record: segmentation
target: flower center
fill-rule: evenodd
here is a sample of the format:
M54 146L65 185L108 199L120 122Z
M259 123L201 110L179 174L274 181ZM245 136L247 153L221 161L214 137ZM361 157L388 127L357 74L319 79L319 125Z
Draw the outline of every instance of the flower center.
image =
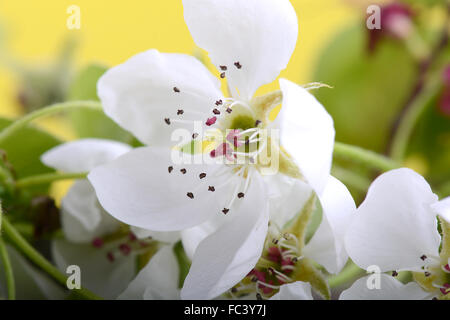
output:
M242 297L251 294L256 294L257 299L267 299L277 293L281 285L294 282L292 275L296 269L296 264L302 257L298 256L300 251L297 238L293 235L289 234L285 234L278 239L274 239L270 242L266 242L266 247L259 262L253 270L249 273L245 279L231 290L230 294L234 297Z

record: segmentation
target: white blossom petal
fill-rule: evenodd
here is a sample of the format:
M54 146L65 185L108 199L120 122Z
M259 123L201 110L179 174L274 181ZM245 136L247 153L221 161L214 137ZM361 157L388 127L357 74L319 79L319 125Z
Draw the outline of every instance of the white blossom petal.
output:
M270 220L281 228L300 212L310 197L312 192L312 190L310 186L304 182L298 179L291 178L281 174L271 175L263 177L268 187L269 196L268 198L270 210Z
M142 239L151 238L155 240L169 244L173 244L179 241L181 237L181 236L180 232L176 231L172 232L161 232L153 231L133 226L130 228L133 233L138 239Z
M184 249L186 254L191 260L194 258L194 254L198 246L202 241L215 232L225 223L230 220L228 216L222 215L216 215L210 219L203 223L197 226L181 231L181 237Z
M179 270L178 263L174 254L172 246L165 246L158 251L130 284L127 289L117 298L121 300L175 300L180 298L180 291L178 287L179 279Z
M87 243L92 241L93 239L115 231L120 226L119 222L101 208L96 196L95 191L89 181L85 180L79 180L74 183L66 195L62 200L61 205L61 218L62 228L65 236L69 241L79 243Z
M331 117L320 103L305 89L285 79L280 79L280 86L283 93L283 102L282 107L276 121L280 124L281 130L281 143L286 149L288 153L292 155L307 181L320 197L326 184L331 168L335 134L333 121Z
M132 280L135 274L136 267L135 256L117 256L114 261L110 261L107 257L107 252L112 249L107 246L100 248L96 248L90 245L84 245L71 243L65 240L58 240L52 241L52 255L57 266L60 271L65 274L68 266L73 265L79 266L81 271L81 284L88 289L100 296L106 299L115 299L128 285Z
M339 299L342 300L422 300L430 298L430 293L425 291L415 282L411 282L405 285L391 276L384 274L375 275L375 274L358 279L350 288L342 292ZM369 289L368 282L371 288L373 287L372 280L378 276L380 277L380 288Z
M447 222L450 223L450 197L448 197L438 202L431 205L432 209Z
M281 70L285 69L295 48L298 34L298 26L297 17L294 9L288 0L183 0L185 21L197 45L208 51L211 59L221 72L225 72L230 87L233 92L239 94L241 99L249 101L260 86L275 81ZM220 66L226 66L228 70L222 70ZM240 68L236 67L234 63L239 63Z
M339 273L346 263L348 259L348 255L345 249L345 243L344 243L346 231L356 211L356 206L352 196L344 184L330 175L328 182L320 199L323 213L322 218L322 222L312 238L305 247L304 255L316 261L326 268L328 272L335 274Z
M132 133L143 143L154 146L167 146L172 144L171 137L172 132L178 128L184 128L192 132L194 128L193 123L176 123L175 120L199 121L204 123L218 100L223 99L218 80L212 76L205 66L197 59L189 55L161 53L156 50L149 50L133 57L124 63L109 70L99 80L97 90L106 114L124 128ZM166 118L171 120L169 125L165 122ZM178 114L178 110L182 110L184 114Z
M193 262L181 293L182 299L211 299L220 295L243 279L255 266L261 255L268 227L268 210L265 198L266 192L261 178L256 175L252 179L248 190L238 207L233 207L233 212L228 213L230 220L217 231L202 241L195 252Z
M95 189L99 200L104 209L119 220L133 226L156 231L177 231L192 227L202 223L214 215L220 214L227 199L231 194L230 185L222 186L230 177L226 175L220 177L216 175L218 169L224 169L223 165L195 164L174 165L170 155L170 150L163 148L147 147L135 149L114 161L94 169L88 177ZM215 186L215 192L208 191L209 186ZM202 179L198 176L202 173L206 173L206 177ZM172 166L173 170L169 173L168 168ZM186 169L185 175L180 171Z
M437 221L436 216L429 206L437 201L437 196L433 193L428 184L420 175L409 169L403 168L387 172L376 179L370 187L366 198L357 211L354 220L348 230L346 238L346 245L349 255L356 264L365 269L369 266L376 265L380 267L382 271L399 270L419 271L422 266L430 262L430 257L439 257L440 236L437 230Z
M287 284L281 286L279 292L269 299L271 300L313 300L311 289L311 285L308 283L298 281L293 283Z
M130 146L116 141L99 139L82 139L62 144L48 151L42 155L41 160L45 165L60 171L68 173L76 173L87 172L91 170L95 167L110 161L131 150Z

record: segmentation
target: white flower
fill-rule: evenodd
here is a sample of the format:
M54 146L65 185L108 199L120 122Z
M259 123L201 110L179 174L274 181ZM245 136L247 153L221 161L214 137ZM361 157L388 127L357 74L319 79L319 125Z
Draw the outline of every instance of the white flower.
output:
M297 228L293 228L292 213L299 213L299 207L304 208L297 219L306 225L309 219L305 212L309 210L315 211L315 198L311 198L311 189L306 185L296 184L294 180L281 175L268 177L271 191L268 201L271 213L270 225L262 254L264 262L258 263L242 282L229 291L234 297L252 297L256 295L264 299L274 296L280 297L276 292L293 292L305 286L292 284L297 283L296 278L301 276L306 282L305 276L314 281L321 277L320 271L313 271L310 261L314 261L326 268L328 272L336 274L343 268L348 258L344 245L345 232L353 214L357 210L349 190L338 180L330 176L324 191L318 200L323 213L321 224L308 243L304 244L305 232ZM190 229L181 232L183 244L188 256L192 258L199 243L218 229L218 220L216 219ZM305 268L312 268L307 271L310 276L302 274ZM326 290L316 283L316 289ZM303 289L298 292L299 297L304 294ZM290 287L284 289L285 285ZM319 294L324 295L323 291Z
M270 300L314 300L311 291L311 284L299 281L298 281L293 283L285 285L281 287L279 292L273 296Z
M168 241L170 236L172 241L179 239L172 234L167 235L133 228L131 231L107 213L99 204L93 188L88 180L78 180L71 187L61 203L61 216L62 228L65 238L53 240L52 245L52 254L59 269L65 273L68 265L76 265L80 267L82 275L82 285L105 298L116 298L129 284L135 275L136 265L136 255L143 253L146 249L153 248L154 242L149 242L145 239L149 237L159 241ZM84 139L63 144L48 151L41 158L43 163L52 168L68 173L88 172L97 166L106 163L131 150L130 146L118 142L98 139Z
M348 289L342 292L339 298L341 300L422 300L430 298L430 293L425 291L415 282L404 284L389 275L384 274L380 274L380 288L369 288L368 281L371 281L371 276L364 277L359 279Z
M437 216L441 216L441 224L444 234L448 231L448 222L449 198L440 202L426 181L420 175L409 169L397 169L384 174L377 178L370 187L366 199L358 209L354 220L348 230L345 241L347 250L353 261L360 267L365 269L373 265L378 266L382 272L391 271L415 271L415 280L428 292L445 295L450 287L448 276L450 272L449 264L449 244L444 241L440 253L441 237L438 231Z
M178 262L171 246L166 246L157 252L126 289L118 298L121 300L176 300L180 299L179 279L180 275Z
M333 120L317 100L304 89L286 80L280 81L284 105L275 124L269 124L267 114L270 109L281 101L281 92L276 92L263 97L253 98L256 89L276 79L280 71L285 68L296 45L298 30L297 17L289 0L183 0L185 20L197 44L208 51L222 78L226 77L232 97L225 98L220 89L220 83L196 58L181 54L167 54L152 50L136 55L123 64L109 70L98 82L98 93L106 114L148 146L133 151L112 162L93 170L89 176L102 206L117 219L130 225L156 231L168 231L183 230L209 224L214 232L197 237L199 245L191 245L193 263L181 294L183 298L200 299L214 298L233 286L246 276L260 258L267 231L270 205L267 199L270 194L261 172L264 168L258 163L247 161L245 165L232 165L233 156L251 159L256 154L245 151L244 139L248 138L258 155L266 147L258 137L268 125L281 127L281 142L292 158L283 151L280 171L290 173L297 178L303 177L320 196L323 192L329 177L334 139ZM171 157L174 152L171 134L178 128L188 129L194 140L202 140L199 130L208 130L205 135L218 134L226 142L210 154L212 158L226 157L227 163L174 164ZM291 217L301 210L303 195L288 201L290 209L285 214ZM193 127L199 121L203 128ZM302 183L298 178L293 184Z

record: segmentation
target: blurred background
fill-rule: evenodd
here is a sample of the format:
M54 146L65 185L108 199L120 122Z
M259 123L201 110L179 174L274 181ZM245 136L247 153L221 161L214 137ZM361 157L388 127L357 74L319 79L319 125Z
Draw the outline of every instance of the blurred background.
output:
M300 28L298 44L288 67L280 76L301 84L320 82L330 85L333 89L323 88L313 92L334 117L338 141L360 146L392 157L424 175L442 196L450 195L450 64L450 48L448 44L449 20L449 1L443 0L370 1L361 0L290 0L297 12ZM99 76L109 67L121 63L136 53L152 48L165 52L178 52L193 54L206 61L207 55L196 47L184 22L181 0L158 1L154 0L115 1L17 0L0 3L0 124L52 103L69 100L96 99L95 84ZM102 115L85 111L38 121L37 125L46 129L55 140L42 145L42 151L61 140L70 140L80 137L94 137L111 138L135 144L135 140ZM369 183L377 173L351 164L351 159L336 159L333 173L348 185L357 199L361 200ZM30 140L26 140L20 150L9 150L9 160L14 167L25 168L17 174L24 176L38 172L27 157L27 150L37 150L38 146ZM368 30L366 23L371 15L366 9L372 4L379 4L382 14L382 30ZM81 24L79 29L69 29L66 22L74 12L69 10L73 4L80 9ZM277 88L275 83L261 89L259 93ZM56 193L64 189L60 183L53 187Z

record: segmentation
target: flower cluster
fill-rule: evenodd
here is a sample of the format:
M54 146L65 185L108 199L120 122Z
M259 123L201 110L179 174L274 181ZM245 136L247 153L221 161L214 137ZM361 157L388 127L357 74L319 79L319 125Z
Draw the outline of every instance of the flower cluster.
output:
M379 175L369 187L365 200L359 205L345 185L331 174L335 141L334 120L310 91L324 85L301 86L285 79L279 79L279 90L259 96L259 88L275 81L288 64L297 42L298 30L297 15L289 0L183 0L184 18L195 43L207 52L216 69L214 74L194 56L148 50L107 71L97 82L97 92L104 114L137 139L134 146L109 139L87 138L61 144L45 152L40 159L43 165L68 175L81 174L62 199L60 220L62 233L50 239L50 250L53 261L62 273L74 265L82 270L82 286L99 296L110 299L332 299L330 284L346 268L358 267L375 273L355 280L339 292L339 299L450 299L450 198L439 200L423 177L411 170L386 162L393 169ZM40 291L50 298L66 298L69 293L53 283L12 248L8 247L14 265L20 266ZM410 12L402 7L393 6L385 10L383 25L400 38L399 25L410 27Z

